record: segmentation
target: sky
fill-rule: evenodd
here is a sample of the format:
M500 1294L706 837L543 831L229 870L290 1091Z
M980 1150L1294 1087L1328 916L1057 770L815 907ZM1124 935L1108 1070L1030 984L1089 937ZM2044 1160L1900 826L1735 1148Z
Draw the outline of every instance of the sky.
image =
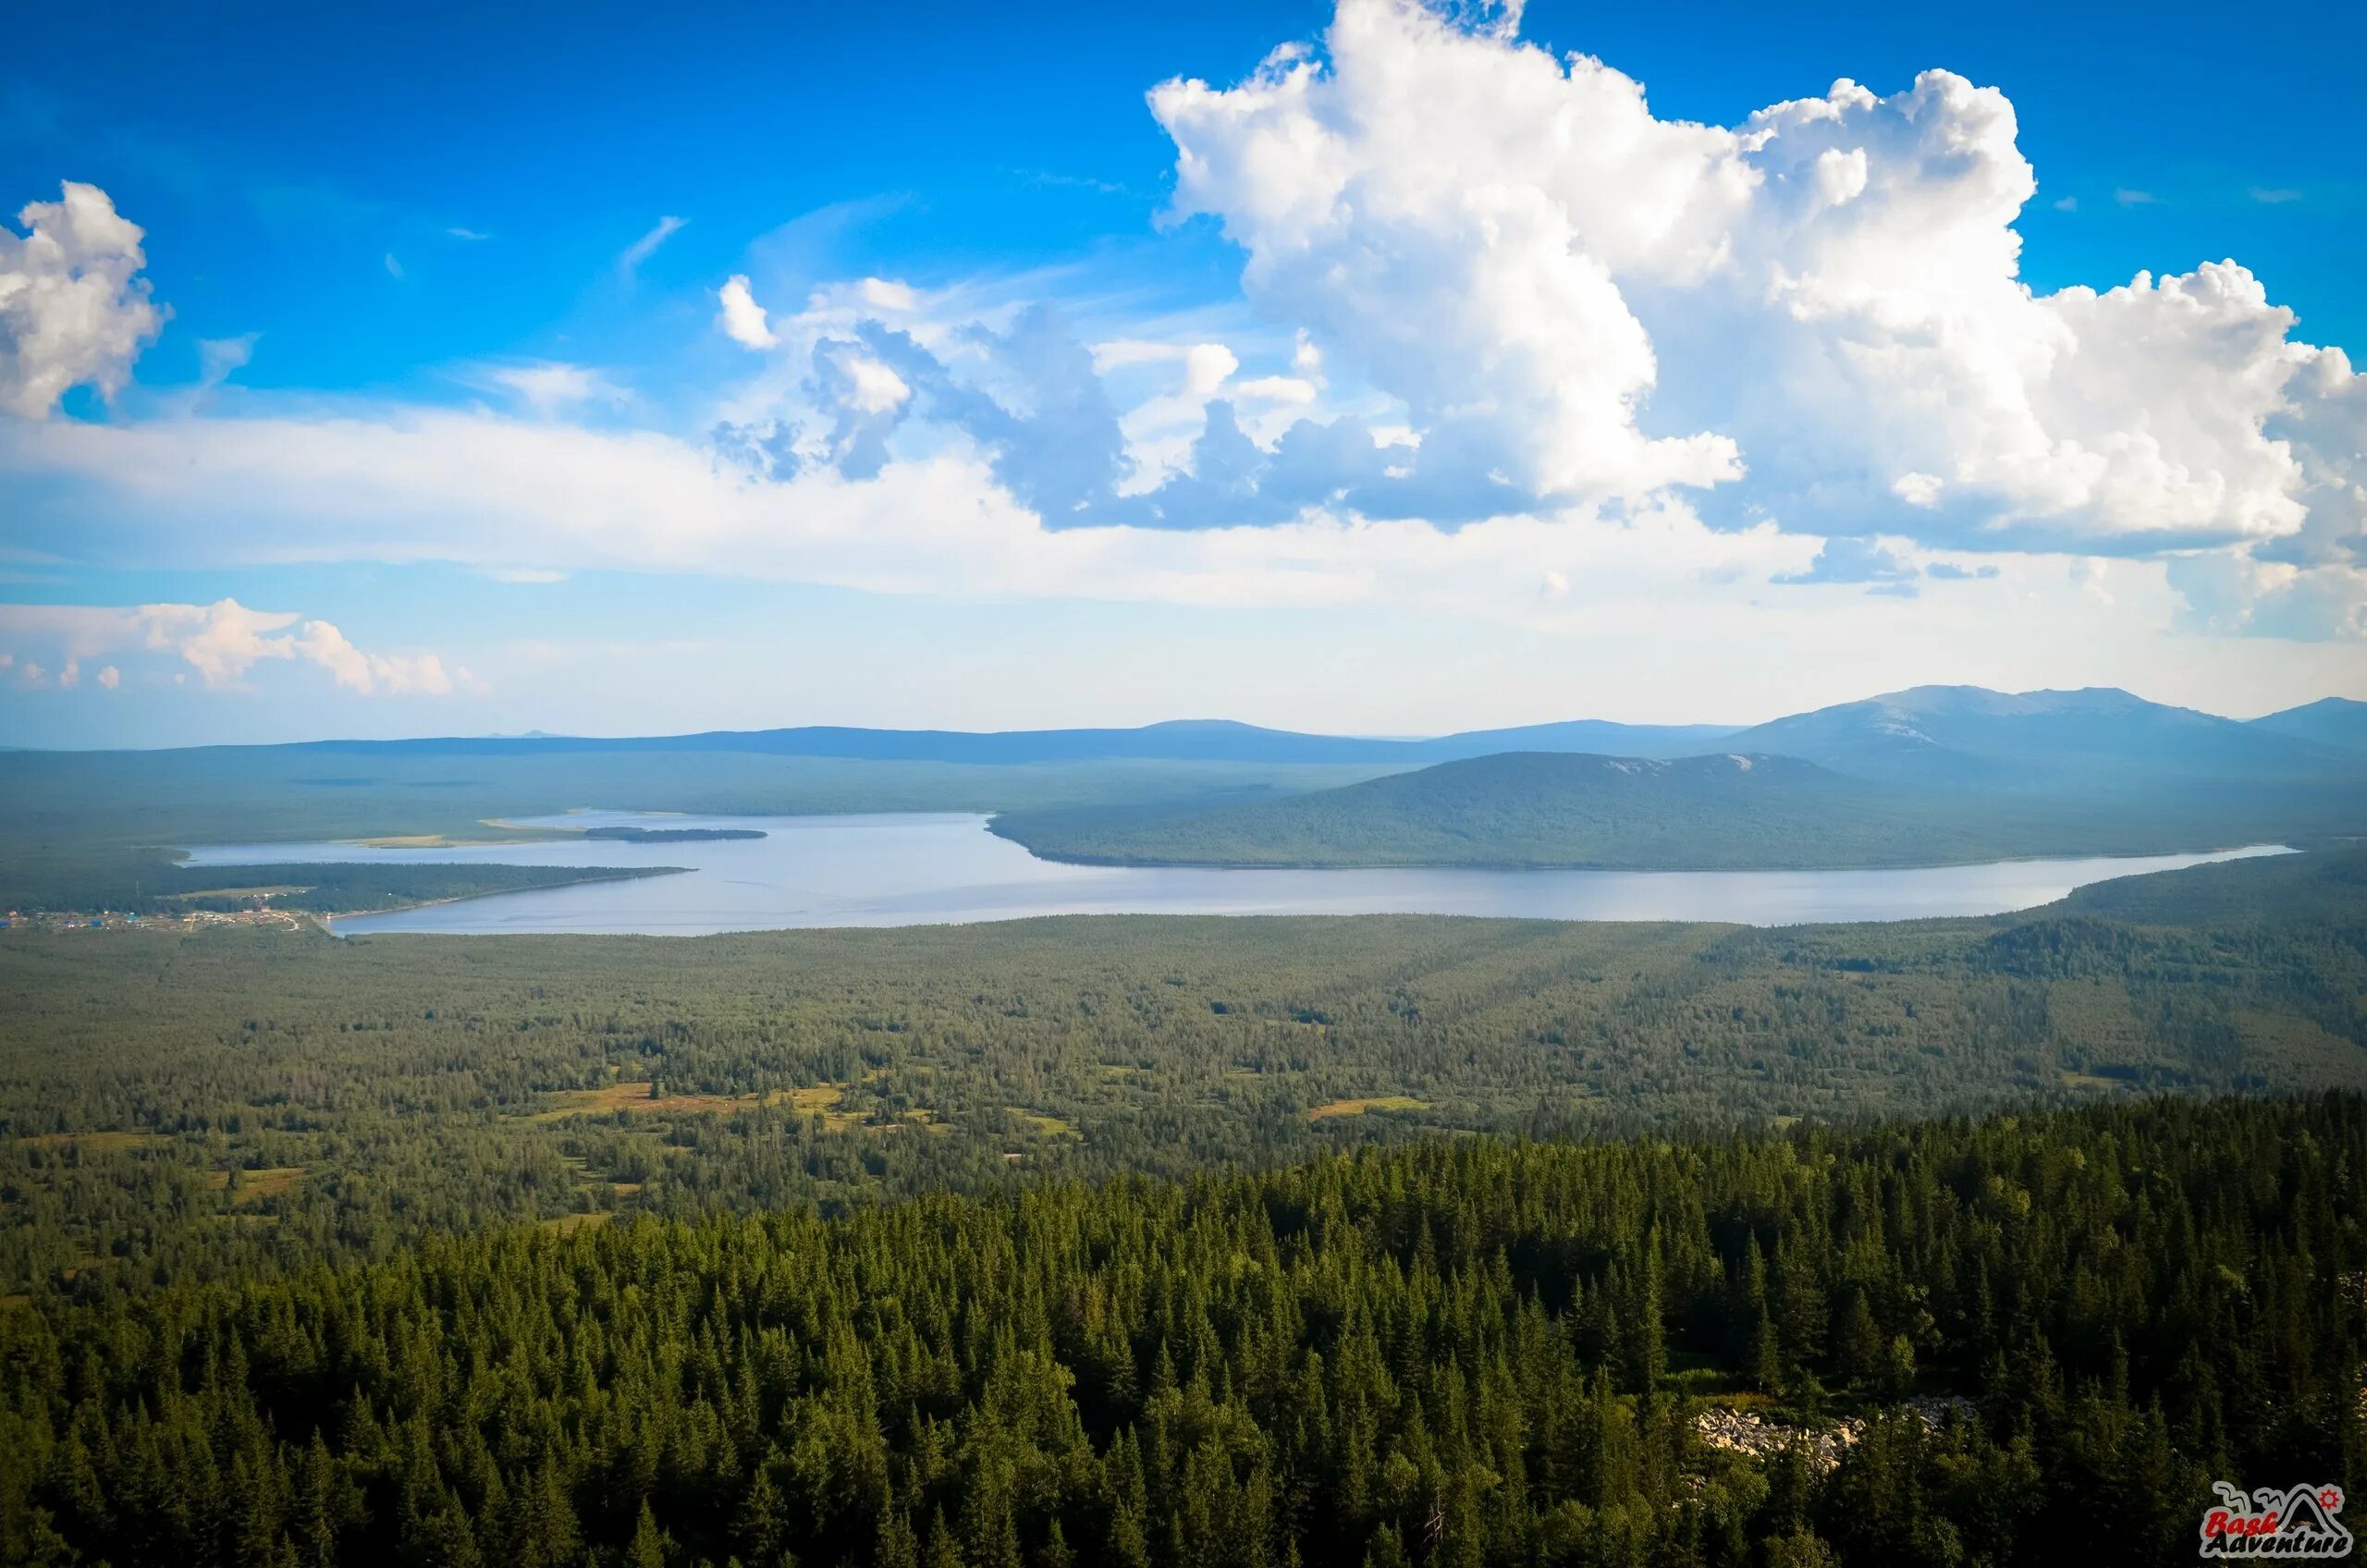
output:
M82 747L482 732L645 733L803 724L1009 728L1224 717L1306 729L1405 734L1569 718L1745 722L1915 683L2108 686L2240 717L2367 687L2367 157L2356 131L2359 7L2263 4L2243 16L2127 6L1600 7L1341 2L1155 7L406 6L34 7L0 66L0 744Z

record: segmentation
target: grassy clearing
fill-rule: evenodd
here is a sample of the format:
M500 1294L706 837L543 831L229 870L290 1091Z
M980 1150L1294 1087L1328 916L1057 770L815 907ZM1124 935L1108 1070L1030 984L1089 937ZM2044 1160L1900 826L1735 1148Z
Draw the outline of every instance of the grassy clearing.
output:
M286 1195L294 1190L308 1172L304 1165L218 1171L214 1173L211 1184L216 1191L232 1191L231 1203L242 1207Z
M1362 1115L1371 1112L1391 1112L1429 1109L1429 1102L1404 1095L1338 1099L1315 1107L1306 1113L1310 1122L1343 1117Z
M719 1115L772 1105L803 1118L819 1118L828 1133L857 1131L888 1132L914 1127L940 1133L950 1130L925 1108L906 1109L901 1121L870 1123L862 1113L843 1108L848 1084L828 1082L760 1095L733 1096L696 1094L653 1096L650 1081L628 1080L592 1089L556 1091L546 1096L545 1108L522 1119L545 1123L625 1111L647 1115Z
M628 1080L592 1089L557 1091L547 1096L546 1108L528 1116L525 1120L547 1122L576 1117L627 1111L648 1114L717 1114L754 1108L766 1102L764 1096L691 1094L655 1096L651 1082ZM796 1096L808 1091L791 1091L788 1097L794 1103ZM834 1102L837 1091L834 1085L830 1091Z

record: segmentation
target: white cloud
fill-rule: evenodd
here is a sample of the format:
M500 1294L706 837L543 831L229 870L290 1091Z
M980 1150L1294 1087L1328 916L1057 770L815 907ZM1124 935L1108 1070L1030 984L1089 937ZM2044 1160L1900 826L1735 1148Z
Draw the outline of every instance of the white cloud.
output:
M1168 83L1152 105L1176 141L1178 209L1213 215L1244 251L1244 295L1267 319L1090 320L1092 344L1014 294L852 278L768 312L742 274L717 291L719 328L767 357L685 430L726 423L730 440L406 406L257 402L252 418L0 429L0 476L37 478L47 537L106 529L193 561L453 560L498 575L608 569L701 571L969 596L1072 596L1255 606L1365 604L1663 626L1684 603L1738 609L1780 578L1784 606L1916 583L1927 619L1943 601L2020 615L2106 594L2119 615L2251 631L2271 624L2347 636L2358 619L2300 610L2355 598L2367 537L2367 389L2341 355L2292 341L2292 318L2237 263L2040 296L2019 280L2017 221L2037 189L2005 96L1937 70L1887 98L1846 81L1722 129L1661 119L1619 71L1518 43L1501 17L1470 28L1393 0L1344 0L1323 54L1284 52L1240 86ZM362 661L290 616L248 635L382 690L434 678ZM506 386L547 415L589 391L573 366ZM2002 563L2002 572L1932 564L1936 550Z
M71 386L90 384L110 398L127 384L139 353L159 332L168 313L153 303L148 282L138 276L144 264L143 229L118 215L107 193L93 185L67 181L59 202L28 203L18 215L25 235L0 226L0 410L35 419L46 417Z
M767 312L753 297L749 277L744 275L732 275L718 291L718 324L727 336L748 349L762 350L778 347L780 340L769 325Z
M1892 493L1910 506L1928 509L1937 505L1945 486L1945 482L1936 475L1919 472L1908 472L1899 476L1891 485Z
M1318 389L1315 384L1295 376L1265 376L1252 378L1237 383L1233 389L1236 396L1245 399L1295 405L1311 404L1317 399Z
M640 267L674 234L686 226L688 220L669 214L661 217L651 228L619 253L616 265L619 276L629 281L636 276Z
M901 314L915 313L924 307L925 300L920 292L905 283L874 276L862 279L858 286L858 295L864 304L872 309Z
M471 373L474 379L504 390L530 410L546 416L588 402L621 403L625 393L601 373L584 366L557 361L539 361L518 364L476 366Z
M1239 360L1225 345L1219 343L1199 343L1184 350L1185 395L1204 401L1214 395L1239 367Z
M481 242L488 240L493 237L488 233L475 230L463 227L454 226L446 227L445 232L448 237L469 242Z
M1322 55L1286 53L1235 87L1171 81L1152 93L1153 111L1176 141L1177 211L1213 215L1244 251L1249 300L1405 406L1427 468L1453 454L1535 495L1640 503L1677 486L1733 489L1736 512L1857 534L1896 526L1903 500L1926 543L2152 554L2299 539L2367 438L2350 378L2288 337L2295 319L2232 261L2108 288L2036 294L2019 279L2016 219L2037 188L2005 97L1941 70L1886 98L1844 80L1821 97L1772 105L1730 129L1657 118L1630 78L1583 55L1566 60L1400 0L1342 0ZM2351 529L2342 549L2367 558L2367 534Z
M906 402L911 397L911 389L893 369L876 360L859 355L848 355L840 361L851 383L850 406L866 414L885 413Z
M308 620L292 641L294 654L330 671L337 686L366 695L382 690L390 694L449 694L455 684L435 654L408 656L367 654L354 647L337 627L324 620Z
M229 376L251 362L254 347L262 335L251 332L233 337L199 340L200 374L196 390L202 393L222 385Z
M401 263L390 251L383 256L383 265L389 276L399 281L406 278L406 272Z
M80 685L80 659L109 652L148 651L184 665L209 690L238 686L258 665L273 660L308 663L327 670L336 685L361 694L481 694L485 688L464 668L448 668L436 654L390 655L358 650L334 624L288 612L259 611L228 597L208 605L162 603L130 606L0 605L0 634L19 644L33 643L54 646L62 661L55 684L67 691ZM49 679L43 667L27 662L20 671L27 685L42 685ZM98 672L99 685L114 692L123 678L112 663Z
M2114 201L2122 207L2129 207L2158 204L2159 200L2153 193L2140 189L2120 188L2114 190Z

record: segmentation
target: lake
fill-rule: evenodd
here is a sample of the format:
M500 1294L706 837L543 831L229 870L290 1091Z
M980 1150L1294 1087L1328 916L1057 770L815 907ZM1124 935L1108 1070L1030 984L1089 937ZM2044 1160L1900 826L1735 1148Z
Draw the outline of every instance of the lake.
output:
M765 839L647 843L581 839L438 848L374 848L346 843L215 845L191 851L190 865L320 862L463 862L532 865L686 866L687 874L513 893L336 921L338 933L550 933L694 935L767 929L960 923L1073 913L1262 914L1427 913L1577 920L1714 921L1763 925L2003 913L2051 901L2078 886L2118 876L2284 851L2278 846L2150 857L2049 859L1919 869L1737 872L1433 869L1256 869L1084 866L1048 862L987 831L980 815L925 814L786 817L657 816L608 811L524 820L522 827L761 829Z

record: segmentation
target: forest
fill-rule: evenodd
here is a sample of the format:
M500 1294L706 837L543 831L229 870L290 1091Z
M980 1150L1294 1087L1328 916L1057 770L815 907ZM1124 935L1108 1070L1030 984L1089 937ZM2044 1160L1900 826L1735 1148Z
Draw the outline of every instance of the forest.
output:
M1771 1124L2182 1093L2367 1087L2367 851L2265 858L2096 885L2049 909L1993 919L1772 929L1397 917L1293 919L1078 917L959 927L782 932L716 938L328 937L310 928L0 933L0 1293L93 1295L391 1254L426 1235L504 1223L602 1224L616 1217L815 1204L828 1213L926 1191L1285 1162L1344 1145L1493 1133L1539 1135Z
M2050 907L1992 918L1781 928L1454 919L1098 917L695 938L333 937L313 925L8 929L0 944L0 1562L964 1568L1428 1568L1431 1564L2155 1564L2189 1551L2211 1482L2367 1484L2361 1365L2367 1341L2367 849L2243 860L2093 885Z
M433 1240L384 1261L0 1313L0 1557L25 1563L888 1565L1398 1568L1407 1564L2155 1565L2186 1557L2214 1477L2367 1485L2359 1369L2367 1348L2367 1100L2332 1094L2309 1100L2175 1100L1786 1133L1555 1144L1455 1139L1331 1155L1266 1172L948 1194L826 1218L810 1207L572 1231L516 1228ZM1749 1455L1712 1437L1741 1425L1776 1439Z

